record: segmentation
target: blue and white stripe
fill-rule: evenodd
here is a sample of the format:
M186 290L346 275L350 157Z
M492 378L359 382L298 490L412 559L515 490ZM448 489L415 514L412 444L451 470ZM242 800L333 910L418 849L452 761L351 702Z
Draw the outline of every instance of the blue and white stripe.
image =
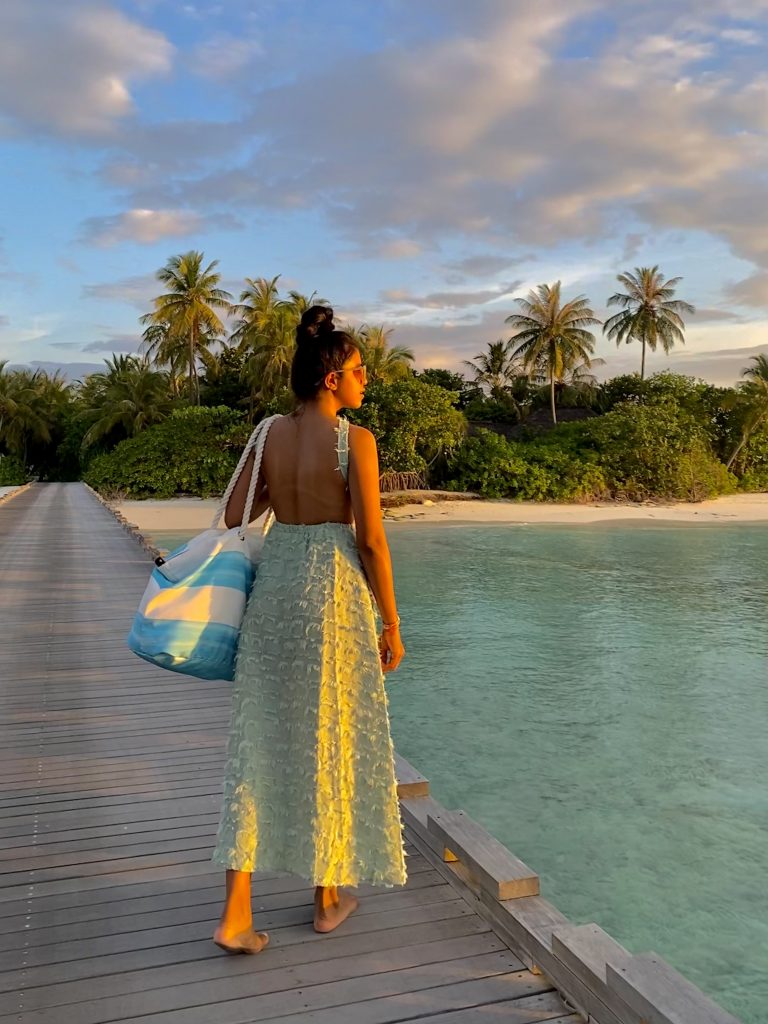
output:
M240 627L257 568L261 545L272 520L271 509L264 521L259 541L246 534L265 441L270 425L278 417L272 416L261 422L251 436L219 505L211 527L171 552L162 563L154 568L138 608L127 641L128 647L141 658L162 668L204 679L233 680ZM230 529L218 529L218 523L251 449L255 449L254 465L241 525Z

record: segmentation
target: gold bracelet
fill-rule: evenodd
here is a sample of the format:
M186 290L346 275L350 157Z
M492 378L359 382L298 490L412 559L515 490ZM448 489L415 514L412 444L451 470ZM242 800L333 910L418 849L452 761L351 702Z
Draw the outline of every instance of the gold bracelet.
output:
M401 620L399 614L395 622L389 623L382 623L383 630L388 631L392 630L396 628L400 625Z

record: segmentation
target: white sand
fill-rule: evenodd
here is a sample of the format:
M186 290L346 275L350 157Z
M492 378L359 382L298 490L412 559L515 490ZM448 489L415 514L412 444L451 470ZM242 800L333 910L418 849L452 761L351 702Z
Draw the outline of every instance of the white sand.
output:
M564 524L581 524L635 521L687 524L730 522L768 522L768 493L729 496L699 503L659 504L612 504L608 503L576 504L522 503L508 501L460 500L441 500L429 505L413 504L385 512L387 521L473 523ZM130 522L148 534L161 530L179 531L202 530L210 526L217 502L212 499L179 498L165 501L126 501L110 503Z

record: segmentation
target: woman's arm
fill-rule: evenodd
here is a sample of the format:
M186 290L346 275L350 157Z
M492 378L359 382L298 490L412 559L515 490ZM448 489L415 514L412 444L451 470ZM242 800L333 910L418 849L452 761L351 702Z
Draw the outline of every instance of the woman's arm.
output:
M255 459L255 453L252 449L235 485L225 508L224 521L227 528L239 526L242 521L247 493ZM259 517L271 505L267 486L261 468L256 483L254 502L249 520L251 522Z
M363 565L381 615L384 622L394 622L397 618L397 612L393 581L391 559L381 514L378 455L375 438L371 432L361 427L354 427L351 432L350 441L351 452L349 482L357 545Z

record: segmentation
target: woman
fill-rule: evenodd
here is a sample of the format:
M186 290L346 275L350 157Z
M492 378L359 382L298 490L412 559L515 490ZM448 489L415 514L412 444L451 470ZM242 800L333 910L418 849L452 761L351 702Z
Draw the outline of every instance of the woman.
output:
M314 882L314 929L329 933L357 908L358 900L339 885L403 885L407 877L383 672L395 671L405 653L400 636L389 551L381 517L377 450L373 434L336 415L343 408L360 408L365 393L366 371L353 337L334 328L332 309L315 305L304 314L296 332L297 346L291 369L291 385L299 404L296 411L273 422L265 445L251 520L271 506L276 518L265 538L261 561L243 619L237 655L222 812L212 860L226 867L226 901L213 941L230 952L257 953L268 943L268 934L252 930L250 879L252 870L287 871ZM225 522L228 527L241 523L254 455L250 456L226 506ZM384 622L377 645L373 598Z

